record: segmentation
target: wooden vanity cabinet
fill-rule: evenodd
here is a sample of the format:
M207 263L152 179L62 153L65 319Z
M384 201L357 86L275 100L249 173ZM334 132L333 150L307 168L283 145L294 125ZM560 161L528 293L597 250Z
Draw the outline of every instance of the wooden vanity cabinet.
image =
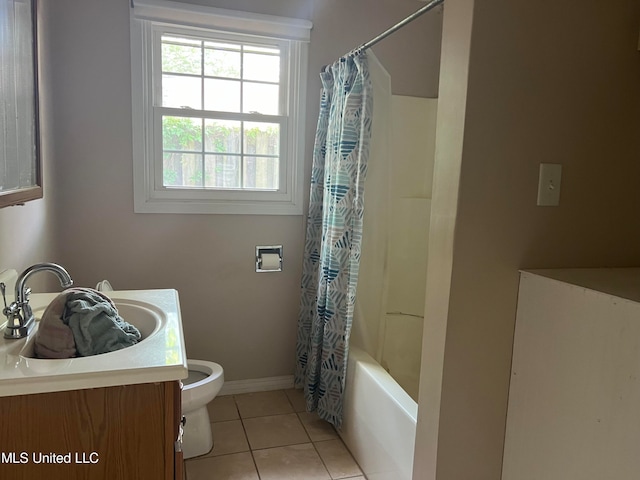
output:
M118 386L71 391L4 397L0 397L0 480L31 480L35 479L58 480L116 479L129 480L182 480L182 453L174 450L179 433L181 416L181 386L179 381Z

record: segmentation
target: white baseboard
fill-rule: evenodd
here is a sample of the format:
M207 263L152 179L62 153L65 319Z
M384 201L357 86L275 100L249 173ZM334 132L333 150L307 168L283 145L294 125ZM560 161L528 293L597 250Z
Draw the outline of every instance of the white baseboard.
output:
M225 381L218 395L220 396L247 393L285 389L289 389L294 387L294 375L287 375L289 376L268 377L266 378L240 380L234 381Z

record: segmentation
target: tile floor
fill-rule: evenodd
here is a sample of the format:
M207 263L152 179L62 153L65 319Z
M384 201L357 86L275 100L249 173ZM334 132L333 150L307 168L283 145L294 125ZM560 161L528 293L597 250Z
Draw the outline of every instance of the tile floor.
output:
M208 405L214 440L214 449L206 455L185 461L186 480L335 480L339 479L366 480L360 469L331 425L312 414L306 412L301 391L292 389L217 397Z

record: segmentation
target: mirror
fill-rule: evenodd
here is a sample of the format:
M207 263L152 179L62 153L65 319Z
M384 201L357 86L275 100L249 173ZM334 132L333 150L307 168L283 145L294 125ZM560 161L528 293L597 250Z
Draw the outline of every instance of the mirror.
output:
M0 207L22 204L27 201L42 198L42 187L39 134L37 63L36 0L0 0L0 80Z

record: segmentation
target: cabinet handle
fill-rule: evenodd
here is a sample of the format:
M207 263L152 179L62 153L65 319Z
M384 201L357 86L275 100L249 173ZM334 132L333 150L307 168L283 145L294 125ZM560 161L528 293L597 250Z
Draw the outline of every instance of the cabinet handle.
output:
M182 452L182 444L183 444L182 440L184 431L184 427L186 424L186 418L183 414L179 423L178 436L177 440L175 442L174 446L174 450L177 452Z

